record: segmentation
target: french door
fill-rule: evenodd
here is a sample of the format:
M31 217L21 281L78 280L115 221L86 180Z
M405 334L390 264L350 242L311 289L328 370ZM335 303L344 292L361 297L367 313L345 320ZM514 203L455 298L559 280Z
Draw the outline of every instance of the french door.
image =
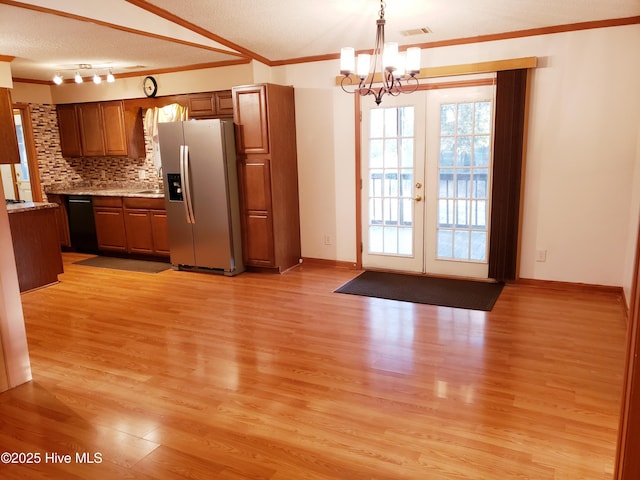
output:
M362 258L364 268L378 268L411 272L486 278L488 274L488 257L493 127L494 86L475 86L421 91L395 97L385 97L379 107L365 99L362 103L362 222L363 245Z

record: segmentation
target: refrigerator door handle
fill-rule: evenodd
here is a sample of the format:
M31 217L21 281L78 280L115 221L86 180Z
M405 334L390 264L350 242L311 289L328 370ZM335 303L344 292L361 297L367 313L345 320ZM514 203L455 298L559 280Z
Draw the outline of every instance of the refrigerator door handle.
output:
M186 222L190 224L192 223L190 213L188 202L189 197L185 187L187 175L186 171L185 152L185 145L180 145L179 150L179 159L180 181L180 188L183 195L183 203L184 205Z
M189 153L189 149L188 145L181 145L182 153L184 174L182 178L184 189L183 189L185 201L185 206L187 210L187 215L188 223L195 224L195 218L193 210L193 204L191 191L190 168L189 161L190 163Z

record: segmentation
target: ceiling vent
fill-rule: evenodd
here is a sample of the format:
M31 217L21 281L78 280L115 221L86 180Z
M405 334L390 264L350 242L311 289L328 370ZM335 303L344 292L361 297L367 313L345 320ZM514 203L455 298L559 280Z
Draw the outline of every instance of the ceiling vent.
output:
M413 36L427 34L433 33L431 29L427 27L420 27L422 28L418 28L406 30L400 33L404 36Z

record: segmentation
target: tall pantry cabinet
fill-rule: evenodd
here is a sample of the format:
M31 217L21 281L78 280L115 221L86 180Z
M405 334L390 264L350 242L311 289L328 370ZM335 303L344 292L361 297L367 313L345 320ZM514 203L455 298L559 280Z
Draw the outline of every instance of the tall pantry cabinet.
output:
M280 272L299 264L301 255L295 119L293 87L270 84L253 85L234 87L232 91L237 148L239 183L241 198L241 213L243 225L243 253L245 265Z

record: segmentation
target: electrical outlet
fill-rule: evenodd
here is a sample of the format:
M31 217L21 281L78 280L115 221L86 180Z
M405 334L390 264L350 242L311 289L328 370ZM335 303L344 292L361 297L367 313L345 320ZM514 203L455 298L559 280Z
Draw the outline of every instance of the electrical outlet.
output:
M327 245L332 245L332 237L329 235L324 235L323 238L324 244Z
M147 178L146 170L142 169L143 170L139 170L139 179L142 180L143 180Z
M537 249L535 258L536 262L546 262L547 251L545 250L538 250Z

